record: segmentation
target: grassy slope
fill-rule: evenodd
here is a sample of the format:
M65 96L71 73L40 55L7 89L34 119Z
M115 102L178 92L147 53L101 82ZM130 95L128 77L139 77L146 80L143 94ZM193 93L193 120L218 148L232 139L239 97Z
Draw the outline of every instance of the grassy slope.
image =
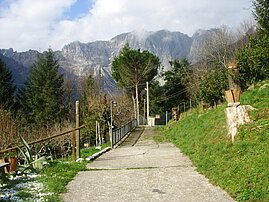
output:
M236 137L236 141L233 145L227 137L226 120L224 110L226 106L222 106L217 109L209 111L203 114L194 113L176 123L171 123L165 130L166 136L187 155L191 158L198 171L206 175L212 183L218 185L224 189L234 198L239 201L269 201L269 110L269 81L264 81L251 90L242 95L241 104L248 104L258 109L251 112L252 123L242 126L239 133Z

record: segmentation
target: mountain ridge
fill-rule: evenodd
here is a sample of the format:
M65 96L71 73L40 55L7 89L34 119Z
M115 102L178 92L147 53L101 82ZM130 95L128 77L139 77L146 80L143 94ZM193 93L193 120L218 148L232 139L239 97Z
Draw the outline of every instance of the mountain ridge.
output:
M104 80L102 88L112 94L115 86L115 82L112 78L111 73L111 66L113 59L117 56L124 45L128 43L130 47L136 49L147 50L159 57L162 65L162 71L166 71L171 68L169 62L176 59L188 58L191 62L194 61L192 53L203 41L212 30L200 30L191 37L186 34L179 32L172 32L168 30L160 30L155 32L151 31L139 30L120 34L107 41L97 41L86 43L75 41L65 45L61 50L55 51L55 56L59 63L62 72L70 77L82 77L92 72L95 76L99 76ZM29 75L29 70L33 63L34 63L39 52L35 50L31 50L23 52L18 52L11 49L0 49L0 57L4 59L6 64L12 71L16 82L20 83L25 82L25 80L28 76L17 76L18 72L22 75L24 71L26 75Z

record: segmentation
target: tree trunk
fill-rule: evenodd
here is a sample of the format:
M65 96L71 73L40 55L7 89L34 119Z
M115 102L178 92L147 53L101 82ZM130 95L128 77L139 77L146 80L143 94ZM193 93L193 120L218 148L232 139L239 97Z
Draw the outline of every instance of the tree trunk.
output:
M134 108L134 117L136 120L137 116L136 111L137 113L136 108L136 102L134 96L133 94L132 97Z
M137 112L137 120L138 126L140 122L139 121L139 102L138 89L138 84L136 84L136 98Z
M233 143L235 141L235 137L238 131L239 126L249 122L251 121L249 116L248 112L254 109L254 108L248 105L241 105L237 107L236 106L232 107L225 108L227 127L228 131L228 135L232 140Z

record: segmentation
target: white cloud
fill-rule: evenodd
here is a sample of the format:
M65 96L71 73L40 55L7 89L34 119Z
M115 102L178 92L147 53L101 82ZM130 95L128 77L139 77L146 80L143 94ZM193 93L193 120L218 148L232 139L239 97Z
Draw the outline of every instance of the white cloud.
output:
M95 0L89 13L78 19L72 20L67 20L63 19L64 12L71 7L75 0L17 0L13 0L9 7L5 9L1 9L0 20L0 47L5 48L12 47L17 50L37 49L45 50L50 46L54 49L61 49L63 45L75 41L89 42L95 40L106 40L120 33L135 30L145 29L154 31L161 29L167 29L173 31L180 31L192 35L198 28L207 29L225 24L232 27L237 25L244 20L251 17L251 9L245 9L251 6L251 0L184 0L138 0L134 1L126 0Z

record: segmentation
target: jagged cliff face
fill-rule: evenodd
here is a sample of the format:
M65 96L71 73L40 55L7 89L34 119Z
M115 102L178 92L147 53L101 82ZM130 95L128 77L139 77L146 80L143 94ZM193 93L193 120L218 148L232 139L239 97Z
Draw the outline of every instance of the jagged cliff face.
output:
M111 65L114 57L118 55L122 47L127 43L133 48L150 51L159 57L164 71L168 70L171 68L168 62L177 59L187 58L191 60L196 60L193 54L195 49L200 45L208 32L209 31L199 31L191 37L185 34L178 32L172 32L164 30L152 32L141 30L122 34L115 37L108 41L99 41L88 43L73 42L67 45L65 45L61 51L56 51L55 54L59 62L61 69L60 71L70 77L78 78L90 73L102 79L103 89L112 93L115 83L111 76ZM13 71L14 78L17 83L23 83L29 74L29 69L36 59L39 51L30 50L22 53L14 52L13 49L2 49L0 52L0 57L3 58L8 67Z

